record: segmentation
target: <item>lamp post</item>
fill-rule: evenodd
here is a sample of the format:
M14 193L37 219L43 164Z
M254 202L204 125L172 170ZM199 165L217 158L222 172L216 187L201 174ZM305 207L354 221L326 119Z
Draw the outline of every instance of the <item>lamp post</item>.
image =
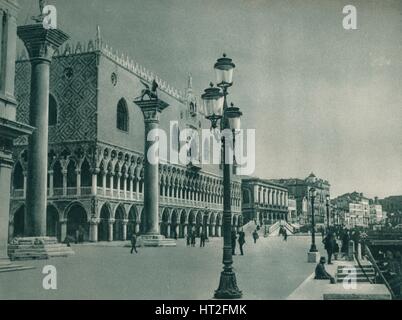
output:
M202 96L206 112L206 118L211 121L211 127L216 130L218 121L220 120L220 131L228 129L235 130L240 130L240 117L242 114L239 109L232 105L228 107L227 102L228 88L232 86L232 77L235 66L231 59L224 54L223 57L218 59L214 66L217 80L217 87L213 87L212 82L209 88L207 88ZM227 142L224 136L222 139L223 149L223 191L224 195L223 208L223 236L224 240L223 253L223 270L221 273L219 287L215 292L214 297L218 299L234 299L242 297L242 293L237 286L236 277L232 267L233 261L232 257L231 236L231 168L230 164L226 158L226 149L225 147Z
M329 232L330 226L330 214L329 210L330 202L329 204L330 200L330 196L328 195L326 195L326 206L327 222L327 232Z
M315 216L314 211L315 193L315 188L311 188L309 191L311 202L311 213L312 217L311 217L312 235L312 241L310 249L310 252L318 252L318 251L315 244Z

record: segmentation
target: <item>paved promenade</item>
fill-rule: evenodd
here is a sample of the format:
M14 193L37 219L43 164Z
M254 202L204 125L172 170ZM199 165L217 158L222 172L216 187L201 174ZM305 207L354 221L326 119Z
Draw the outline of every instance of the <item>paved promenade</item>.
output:
M26 261L21 264L37 267L32 270L0 274L0 299L211 299L218 285L222 256L222 239L212 239L204 248L186 246L184 240L179 240L177 247L167 248L139 248L139 254L130 255L129 248L119 247L86 245L72 246L77 254L68 258L56 258L39 261ZM236 255L233 259L239 287L244 293L244 299L286 299L314 270L315 265L306 262L311 237L303 236L289 236L287 243L279 237L260 238L256 244L253 243L251 236L247 235L245 248L245 256ZM42 286L42 267L50 264L57 268L58 290L44 290ZM317 237L317 243L321 243L321 237Z

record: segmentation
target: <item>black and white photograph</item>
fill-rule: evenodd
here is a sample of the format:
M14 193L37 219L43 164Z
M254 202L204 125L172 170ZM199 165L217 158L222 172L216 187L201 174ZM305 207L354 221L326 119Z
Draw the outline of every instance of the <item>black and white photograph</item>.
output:
M0 0L0 300L112 300L171 301L152 308L153 319L180 318L208 315L247 315L247 301L294 300L401 300L402 293L402 0ZM175 301L210 301L198 307L174 306Z

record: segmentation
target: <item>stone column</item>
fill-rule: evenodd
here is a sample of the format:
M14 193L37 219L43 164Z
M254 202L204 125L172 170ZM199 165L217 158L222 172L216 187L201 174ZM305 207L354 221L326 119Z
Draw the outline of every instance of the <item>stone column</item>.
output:
M117 192L117 198L120 199L120 195L121 183L120 184L121 180L121 175L122 175L119 171L116 175L117 182L116 186Z
M99 221L95 219L91 220L90 221L90 242L97 242L98 240L98 225Z
M186 223L183 227L183 234L185 238L188 234L188 226Z
M111 242L113 241L113 228L115 221L115 219L110 219L108 222L108 241Z
M221 237L221 225L218 225L217 228L216 232L217 230L216 235L217 237Z
M122 223L123 223L123 231L122 229L123 233L123 241L127 240L127 225L129 221L130 220L125 219Z
M136 222L135 227L135 233L138 234L140 230L140 223L138 222Z
M48 157L48 118L49 96L49 77L50 65L54 51L68 39L68 35L58 29L45 29L42 24L35 24L18 27L17 34L23 42L29 54L31 65L31 75L30 119L30 125L36 128L29 140L28 161L27 194L26 202L28 227L31 227L29 231L31 236L46 236L46 230L47 183Z
M23 195L24 199L26 199L27 183L27 172L25 171L23 172L24 180ZM51 175L50 178L52 179L51 181L53 184L53 175ZM53 187L52 189L52 195L53 193Z
M143 99L134 101L141 109L143 113L145 126L145 144L144 153L145 157L144 170L144 204L145 216L147 220L147 228L146 235L160 235L159 224L159 163L154 159L150 159L147 157L149 149L157 142L148 140L148 136L151 131L159 128L159 118L161 113L168 105L168 104L158 99L142 100Z
M81 170L78 170L77 168L76 173L76 177L77 175L76 181L77 179L76 184L77 191L76 192L77 196L80 196L81 194Z
M97 174L99 173L99 169L95 169L92 174L92 180L91 189L91 193L93 196L97 195Z
M124 199L127 200L127 183L128 175L126 174L124 174L124 181L123 185L124 193Z
M133 178L131 177L129 177L129 187L130 191L129 192L130 196L130 200L131 200L135 199L133 197Z
M103 196L106 196L107 183L106 178L107 180L107 176L106 172L103 171L102 174L102 184L103 192Z
M49 197L52 197L54 192L54 185L53 181L54 175L53 177L53 172L51 169L49 172L49 187L48 185L49 193ZM25 187L24 189L26 189Z
M66 196L67 194L67 170L65 169L62 170L63 180L63 196Z
M10 196L10 192L11 172L13 163L11 156L11 150L10 148L8 157L4 156L3 151L0 151L0 204L1 202L0 211L0 265L2 259L8 259L7 255L7 251L9 220ZM0 141L0 150L2 146L3 148L5 141L1 136ZM11 149L12 145L12 141L11 139L9 146Z
M61 220L60 223L60 229L61 231L60 236L60 240L62 243L65 239L67 235L67 220Z
M16 107L17 103L14 96L15 65L16 47L16 35L17 23L16 19L19 9L16 1L8 1L0 0L0 29L1 33L0 64L0 158L0 265L9 263L7 252L7 248L9 229L10 190L11 174L13 163L12 159L13 145L13 140L19 136L28 135L32 133L33 128L24 124L16 122Z
M169 222L166 227L166 231L167 237L166 235L167 238L171 237L171 225Z

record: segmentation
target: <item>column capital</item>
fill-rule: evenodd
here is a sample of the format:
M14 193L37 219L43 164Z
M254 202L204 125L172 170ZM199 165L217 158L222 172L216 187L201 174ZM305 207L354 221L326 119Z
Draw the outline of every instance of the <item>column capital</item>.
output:
M162 111L169 106L169 104L159 99L152 99L150 100L135 100L134 102L141 110L143 114L145 123L146 122L155 123L159 123L159 116Z
M18 27L17 32L19 38L23 41L26 48L29 54L31 62L40 61L44 61L50 63L55 50L59 47L66 41L70 38L68 35L62 31L58 29L45 29L42 24L33 24Z

